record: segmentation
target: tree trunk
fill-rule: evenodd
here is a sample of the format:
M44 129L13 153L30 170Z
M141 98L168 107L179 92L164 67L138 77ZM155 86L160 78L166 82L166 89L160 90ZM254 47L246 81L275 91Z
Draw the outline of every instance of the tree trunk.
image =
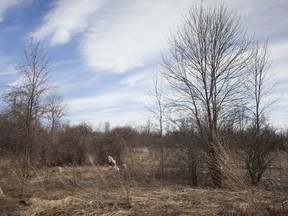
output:
M23 172L24 178L28 178L29 177L30 163L30 145L28 141L25 146L25 150L24 163L24 174Z

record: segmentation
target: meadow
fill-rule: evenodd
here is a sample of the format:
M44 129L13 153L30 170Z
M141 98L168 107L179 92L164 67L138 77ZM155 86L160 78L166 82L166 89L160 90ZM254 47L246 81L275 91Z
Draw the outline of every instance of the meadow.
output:
M19 165L12 159L2 159L0 165L0 215L38 216L49 215L112 215L116 216L125 215L231 215L288 215L288 184L287 171L288 154L281 152L262 178L261 182L257 187L233 185L233 180L230 187L226 184L222 189L216 189L209 185L209 176L202 173L201 182L205 179L207 183L200 182L201 186L194 188L183 183L167 179L163 184L158 176L159 170L159 161L155 150L143 147L130 149L123 158L127 167L121 167L119 172L109 165L101 165L93 164L93 160L83 166L33 167L30 178L25 179L18 174Z

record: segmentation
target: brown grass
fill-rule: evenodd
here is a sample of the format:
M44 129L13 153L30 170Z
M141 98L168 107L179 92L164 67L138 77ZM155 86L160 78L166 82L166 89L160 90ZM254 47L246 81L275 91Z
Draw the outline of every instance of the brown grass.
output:
M233 188L219 189L199 188L195 189L181 185L166 183L166 186L161 186L159 180L154 178L150 171L153 167L152 159L148 160L149 168L142 164L140 165L135 162L140 159L145 163L144 157L138 157L134 160L134 164L129 164L128 169L118 172L105 166L62 167L34 169L33 176L26 180L22 179L18 174L17 167L14 166L12 161L7 160L0 163L0 172L1 176L0 183L3 193L0 193L0 215L32 215L36 216L49 215L112 215L116 216L129 215L221 215L287 215L288 211L288 193L284 190L268 190L264 187L254 188L238 188L235 191Z
M250 188L249 187L249 185L246 173L241 166L241 164L238 158L235 154L234 152L230 151L225 142L225 141L218 139L216 139L216 140L213 147L223 176L222 183L225 188L230 188L228 189L236 190L241 189L241 190Z

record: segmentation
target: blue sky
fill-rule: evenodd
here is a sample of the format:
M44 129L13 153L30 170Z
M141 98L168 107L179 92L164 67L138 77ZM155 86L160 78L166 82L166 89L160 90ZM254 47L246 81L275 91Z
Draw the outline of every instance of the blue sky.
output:
M14 68L20 61L23 48L29 36L34 35L45 40L50 46L49 53L52 65L51 72L51 84L59 87L59 91L63 96L68 106L68 118L73 123L87 122L95 126L108 120L112 126L122 125L130 125L134 126L145 124L148 118L142 105L148 101L147 91L152 85L151 76L161 57L161 53L167 52L167 36L175 31L182 21L182 16L189 6L199 4L200 0L0 0L0 85L6 85L14 82L19 78ZM256 38L263 40L269 36L271 56L273 60L271 69L279 83L270 98L279 98L278 105L271 111L271 121L278 127L288 126L288 97L287 93L288 77L288 0L202 0L203 4L219 3L224 2L226 6L235 11L242 16L241 22L248 30L249 34L255 34Z

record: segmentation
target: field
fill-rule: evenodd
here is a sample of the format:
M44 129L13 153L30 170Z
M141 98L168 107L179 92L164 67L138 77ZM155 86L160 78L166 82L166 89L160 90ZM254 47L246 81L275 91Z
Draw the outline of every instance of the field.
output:
M78 167L62 167L34 168L30 178L24 180L17 172L17 167L12 160L2 160L0 166L0 215L38 216L43 215L118 215L181 215L288 215L288 186L286 181L279 179L279 175L284 178L287 174L286 169L280 172L275 164L267 174L261 185L256 188L249 187L245 188L232 188L215 189L208 187L193 188L180 184L166 182L162 186L160 179L154 178L158 165L155 160L146 150L138 151L138 156L128 161L126 170L122 168L119 172L108 166L89 165ZM286 156L282 154L282 159ZM270 178L275 175L275 179Z

